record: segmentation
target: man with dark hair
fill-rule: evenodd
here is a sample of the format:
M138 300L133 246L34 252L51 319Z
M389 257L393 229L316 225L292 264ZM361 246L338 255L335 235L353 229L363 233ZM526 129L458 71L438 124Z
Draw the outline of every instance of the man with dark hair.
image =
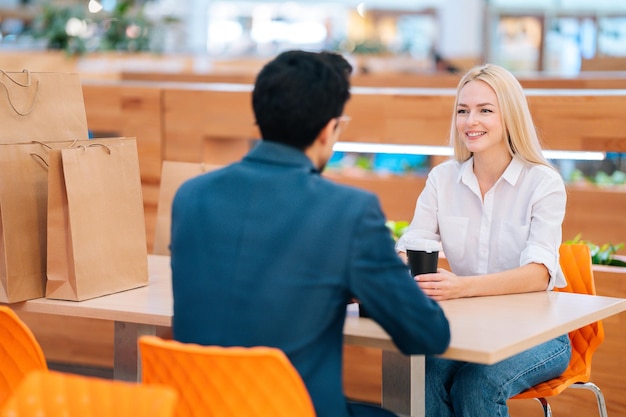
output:
M356 297L366 306L370 315L389 333L400 350L407 354L441 353L447 348L450 338L448 323L439 305L423 294L397 254L377 197L365 191L336 184L320 176L345 123L344 107L350 96L349 75L352 67L339 54L290 51L281 54L265 66L258 75L252 97L254 112L263 138L241 161L190 180L182 185L173 201L171 245L174 305L173 330L175 339L183 342L227 346L273 346L283 350L301 375L311 396L318 417L383 416L392 414L382 408L349 402L343 394L342 375L343 329L347 302Z

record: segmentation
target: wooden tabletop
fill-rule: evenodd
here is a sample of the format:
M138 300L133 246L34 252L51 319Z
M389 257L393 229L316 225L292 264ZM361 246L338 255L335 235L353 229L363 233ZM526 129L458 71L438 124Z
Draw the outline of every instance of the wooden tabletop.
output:
M626 311L626 299L555 292L536 292L532 293L458 299L445 301L440 303L449 320L451 329L451 342L449 348L442 356L452 359L488 364L492 364L541 343L595 321ZM372 320L355 317L348 317L344 331L347 343L391 350L396 348L386 332Z
M149 282L147 286L87 300L78 302L40 298L10 305L16 310L39 313L81 317L158 326L170 327L173 307L171 283L170 256L149 255Z
M440 302L450 322L452 338L449 348L442 356L454 359L489 364L494 363L543 342L592 322L626 311L626 299L555 292L538 292L522 294L457 299ZM158 326L170 327L173 308L171 285L170 258L166 256L149 255L150 282L148 286L80 302L45 299L37 299L11 305L14 309L31 312L82 317ZM345 343L391 350L397 349L385 331L372 320L348 314L344 329Z

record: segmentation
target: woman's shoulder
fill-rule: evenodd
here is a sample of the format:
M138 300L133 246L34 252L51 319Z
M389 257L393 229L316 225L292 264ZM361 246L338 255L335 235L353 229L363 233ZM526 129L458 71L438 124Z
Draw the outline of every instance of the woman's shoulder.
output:
M561 182L563 181L562 177L558 170L554 167L541 164L529 164L525 166L527 166L527 170L535 176L540 178L547 179L555 180Z
M530 180L529 185L538 190L554 190L558 189L564 191L565 187L565 182L559 171L555 168L541 164L533 164L525 166L527 171L526 178Z

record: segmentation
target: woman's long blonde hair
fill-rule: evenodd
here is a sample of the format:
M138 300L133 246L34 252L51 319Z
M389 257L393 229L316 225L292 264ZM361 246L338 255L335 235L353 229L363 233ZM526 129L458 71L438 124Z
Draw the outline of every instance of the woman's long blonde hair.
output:
M539 139L537 134L523 89L518 80L507 70L502 67L492 64L485 64L471 69L463 76L458 85L450 131L450 144L454 150L454 158L461 163L467 160L473 155L465 145L456 127L457 109L460 91L467 83L477 80L483 81L493 89L497 98L501 116L501 121L505 136L505 142L511 156L516 157L528 163L551 166L543 155Z

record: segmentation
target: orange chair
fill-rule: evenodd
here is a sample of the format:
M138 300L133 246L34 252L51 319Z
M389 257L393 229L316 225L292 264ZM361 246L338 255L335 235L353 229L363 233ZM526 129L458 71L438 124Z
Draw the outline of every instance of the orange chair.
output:
M0 306L0 406L4 402L17 387L22 380L30 371L37 370L47 370L48 368L46 360L42 350L30 329L17 315L9 306Z
M267 347L233 347L203 346L162 339L155 336L142 336L139 340L143 383L150 384L154 383L167 384L177 389L180 398L176 411L176 417L228 417L235 416L258 417L315 417L315 412L307 390L299 374L283 352L279 349Z
M572 346L572 356L568 367L561 376L539 384L511 398L514 399L536 399L542 404L545 417L553 416L546 398L558 395L567 388L577 388L590 390L595 394L600 416L607 417L606 403L603 395L599 387L590 381L592 356L604 339L604 332L602 322L598 321L568 333ZM560 263L565 276L568 282L568 286L557 290L564 292L570 292L595 295L596 293L590 252L588 247L584 244L561 244L560 249Z
M166 386L149 386L137 383L123 382L51 371L33 371L24 378L22 382L0 410L0 417L169 417L173 416L177 395L174 389Z

